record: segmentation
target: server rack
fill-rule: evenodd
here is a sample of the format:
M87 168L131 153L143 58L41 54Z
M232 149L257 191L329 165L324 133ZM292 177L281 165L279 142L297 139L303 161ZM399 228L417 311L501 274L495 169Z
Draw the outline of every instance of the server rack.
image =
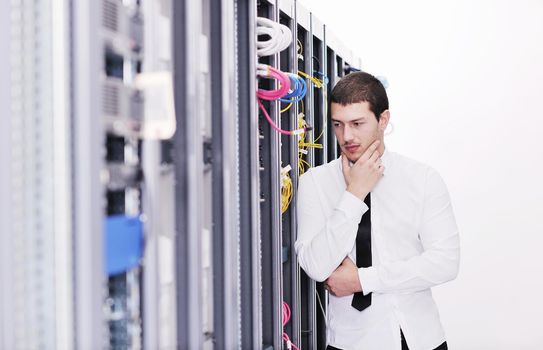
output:
M173 38L176 112L178 126L173 143L173 160L176 176L176 264L178 325L177 338L179 348L236 348L240 346L243 326L240 322L241 305L258 305L250 299L256 294L251 284L247 293L243 282L253 280L253 257L249 256L247 264L240 262L240 250L255 251L250 238L242 239L243 234L254 234L252 230L243 230L241 224L246 218L240 216L240 197L251 183L253 176L245 177L242 169L254 169L254 166L242 166L252 159L237 155L244 137L238 135L238 124L252 119L243 117L244 110L239 102L245 95L244 89L250 78L240 80L237 75L246 74L243 70L235 71L237 60L249 57L236 55L236 30L233 15L241 16L247 4L224 0L198 2L182 1L173 3ZM248 279L240 279L245 267L251 268ZM247 19L255 16L245 11ZM253 336L253 328L246 333ZM256 213L251 209L246 213ZM202 267L207 271L202 275ZM243 246L248 241L249 247Z
M239 121L237 96L236 59L235 23L230 19L234 17L235 9L233 1L218 0L209 2L210 20L210 36L211 76L216 78L211 83L211 106L213 142L211 146L212 154L213 191L214 195L213 208L213 263L214 279L213 312L214 344L215 348L240 348L240 332L239 315L240 311L239 248L240 237L239 210L239 176L240 172L238 150L238 125Z
M261 215L259 210L261 197L259 172L261 167L259 151L260 133L257 115L257 106L255 98L256 85L256 79L254 75L256 70L256 46L255 37L257 4L253 1L235 0L234 5L236 9L236 38L237 50L236 55L238 87L237 92L239 111L238 133L239 137L239 160L240 242L239 248L240 294L240 343L242 348L262 348L262 307L261 284L260 225Z
M53 22L52 43L40 42L41 67L25 61L40 79L54 74L56 79L43 79L33 83L44 89L44 81L53 80L55 93L42 95L37 113L27 115L37 120L34 130L41 133L42 158L53 157L52 167L36 167L36 186L3 186L2 219L0 280L13 287L0 290L0 304L5 311L0 318L0 346L12 349L21 338L45 348L85 348L284 349L284 333L301 349L322 349L326 344L324 312L327 303L325 290L299 269L294 248L297 236L296 195L282 214L283 169L290 164L289 177L295 192L298 183L300 158L306 162L305 168L320 165L337 156L338 147L329 127L327 98L333 85L348 67L360 67L359 62L310 11L294 0L223 0L189 1L103 0L99 2L61 0L36 12L31 1L12 0L1 13L10 15L8 48L15 55L22 39L12 33L33 21L15 23L14 9L22 9L56 21L35 21L36 25ZM305 132L305 142L297 136L279 135L258 110L256 88L278 88L278 83L256 79L256 62L264 62L284 72L312 75L305 97L285 111L288 103L269 101L264 104L274 122L283 129L296 130L301 117L313 130ZM2 184L17 184L20 165L35 166L40 157L19 158L21 128L12 109L2 130L1 162L12 165L2 175ZM256 17L261 16L286 25L292 33L292 45L276 55L258 58L256 54ZM43 210L41 231L29 229L24 246L13 236L24 217L24 206L12 206L19 197L30 198L38 193L41 197L34 209L55 208L54 212ZM120 270L110 271L111 261L102 257L112 250L111 234L121 232L136 240L136 259ZM54 310L39 309L46 318L36 318L29 308L19 308L28 297L41 300L55 294ZM40 267L45 272L40 279L25 272L14 251L29 257L42 250L42 260L31 260L28 266ZM1 62L15 88L24 67L4 58ZM18 100L17 89L0 90L1 101L10 101L10 109ZM155 109L154 101L166 106L168 94L173 94L175 114ZM18 295L16 287L39 282L45 288ZM113 230L110 225L119 216L136 230ZM290 306L291 316L287 323L283 316L283 302ZM55 179L52 189L41 183L46 177ZM27 336L30 329L40 329L40 337ZM35 237L54 238L40 246ZM161 82L153 85L143 78L152 76ZM55 272L55 283L44 283Z
M282 343L281 332L282 328L281 307L283 281L281 277L282 273L282 232L280 189L280 138L278 133L274 132L261 113L259 113L259 136L260 140L259 151L261 162L259 170L261 199L260 214L260 248L262 272L261 276L262 330L262 348L280 348ZM257 7L257 15L279 22L279 4L274 1L263 1ZM270 116L275 124L281 126L280 113L280 106L278 101L263 104L270 112ZM276 68L280 68L281 58L279 54L271 56L260 57L258 62L266 64ZM270 84L268 82L261 87L269 89L278 87L277 83Z
M291 309L291 319L283 327L283 331L289 334L293 343L298 344L301 337L299 303L300 305L299 282L299 274L300 270L293 247L296 239L296 216L294 210L286 210L282 215L282 257L283 267L282 271L283 287L282 293L284 301ZM292 33L292 42L288 49L281 52L281 58L280 67L282 71L298 73L298 43L296 18L297 18L296 5L295 1L282 1L279 3L280 13L279 22L287 26ZM280 163L282 168L287 167L292 169L285 174L290 177L293 188L297 188L298 180L297 166L298 160L298 137L281 135ZM280 116L281 122L287 125L288 130L294 130L298 128L298 103L293 103L289 109L283 112L291 104L280 102ZM289 204L293 209L297 204L294 196Z
M323 333L315 330L315 320L318 315L315 311L314 284L310 293L302 292L299 286L299 271L292 246L295 240L295 212L291 210L281 217L279 213L281 184L279 173L281 167L298 159L298 143L293 139L279 136L269 126L256 109L254 70L255 63L254 30L256 16L268 17L288 25L296 35L298 31L297 11L299 5L294 2L261 1L257 3L229 2L212 3L214 9L234 8L237 30L235 55L238 69L233 89L237 92L239 142L234 145L239 151L239 207L231 213L239 216L239 260L231 261L239 270L239 305L232 307L231 311L239 310L230 318L231 324L239 323L239 338L227 332L224 326L224 299L221 290L215 290L214 307L214 327L212 336L216 345L222 343L230 335L231 339L237 339L243 347L281 347L282 323L281 304L284 300L291 304L294 311L292 320L285 328L295 342L302 342L302 334L314 343L318 332L321 345L325 342ZM306 14L305 26L306 34L304 46L310 57L303 70L320 73L324 82L326 60L325 26L303 9L299 11ZM186 52L186 47L192 45L198 33L190 19L208 14L207 5L197 8L181 3L178 8L179 37L177 65L180 76L195 68L185 61L192 53ZM314 158L315 151L320 155L320 165L328 159L327 149L326 100L329 88L312 86L306 102L306 112L315 128L313 138L317 138L317 131L322 132L323 149L310 150L307 158ZM227 21L219 10L210 23L224 23L211 29L212 68L214 77L225 70L223 63L227 54L219 43L222 37L218 31ZM297 71L297 48L292 47L289 51L260 60L283 70ZM185 315L179 325L179 335L189 330L197 340L193 347L206 342L189 323L190 297L180 295L178 312ZM220 162L225 155L215 145L220 144L220 136L214 137L211 147L206 141L194 137L195 129L187 126L183 128L191 133L192 141L204 145L203 158ZM276 124L291 128L296 126L297 105L281 117L279 102L266 103ZM218 263L224 259L222 243L225 238L221 223L224 217L214 216L213 222L217 229L213 231L213 253ZM186 112L196 96L185 96L189 90L182 80L176 89L183 92L179 97L179 125L187 125ZM180 244L189 242L191 238L183 237L180 241L179 272L199 265L186 259L191 253ZM302 331L300 300L309 299L312 329ZM179 172L197 168L188 166L183 161L188 145L185 137L174 148L178 152ZM220 111L219 104L223 97L218 88L224 81L212 88L211 98L215 117ZM198 184L180 177L178 193L182 194ZM215 168L214 194L221 193L221 169ZM214 263L216 280L226 282L221 266ZM178 218L190 220L190 208L181 209ZM224 118L213 122L217 133ZM187 235L198 235L189 228L181 226ZM297 172L293 170L292 181L297 184ZM188 202L187 197L180 197L177 202ZM272 87L274 83L264 82L261 86ZM219 195L216 203L224 204ZM311 283L306 277L307 287L311 288ZM178 274L180 280L188 278ZM195 295L200 294L196 286ZM217 205L216 213L221 205Z
M268 124L259 111L260 148L259 153L261 173L259 179L262 196L260 233L261 237L262 315L262 341L260 349L284 347L281 335L284 330L292 342L306 348L324 348L326 344L325 326L326 320L318 305L319 298L325 313L327 295L322 286L309 279L299 268L294 249L296 238L296 197L291 201L290 208L278 218L278 195L281 182L277 175L282 167L288 164L292 166L291 177L295 189L299 178L298 168L299 144L297 138L277 134ZM290 28L293 34L293 44L279 54L271 57L260 57L258 61L287 72L297 73L299 69L321 80L322 86L311 85L303 101L305 118L314 129L306 135L308 140L319 143L319 147L309 147L302 158L311 166L317 166L337 157L338 149L336 140L328 125L329 111L327 99L332 87L343 74L342 67L343 61L351 61L353 66L359 66L359 61L353 62L352 56L314 15L294 1L257 1L257 15L283 24ZM265 104L273 121L284 129L295 129L301 108L296 104L286 112L281 113L282 107L276 100ZM292 313L290 321L283 326L279 322L283 301L290 305ZM269 88L278 87L267 82L260 82L260 87ZM282 261L282 270L278 272L278 261Z
M72 250L71 224L73 218L71 214L70 143L69 102L68 77L71 63L66 44L67 6L65 1L49 2L10 1L2 3L2 47L4 54L0 66L6 81L0 91L2 102L2 151L0 158L5 168L2 177L2 226L0 233L2 264L0 279L2 285L0 327L0 347L12 349L34 347L49 349L73 345L73 306L74 286L71 269L75 259Z
M173 156L176 178L176 270L177 286L178 343L181 348L201 348L205 340L202 310L202 251L201 234L203 230L202 223L202 201L198 192L202 187L203 161L203 149L199 118L182 118L178 116L199 115L202 101L199 97L200 87L198 59L197 55L200 51L199 42L194 40L202 35L202 15L201 2L173 2L173 53L175 104L178 127L173 140Z
M316 292L316 283L307 276L302 269L300 272L300 303L299 307L301 318L301 336L299 345L304 349L314 349L317 345L317 315ZM301 6L297 6L298 37L301 44L301 52L298 58L299 68L303 68L304 72L314 72L313 51L313 42L312 15L308 10ZM320 130L317 126L315 115L315 109L310 107L315 105L314 99L318 97L318 91L312 86L308 91L304 100L305 108L304 113L308 124L313 126L312 138L314 141ZM310 167L315 166L315 149L311 147L307 149L307 154L301 156L301 159L307 161Z

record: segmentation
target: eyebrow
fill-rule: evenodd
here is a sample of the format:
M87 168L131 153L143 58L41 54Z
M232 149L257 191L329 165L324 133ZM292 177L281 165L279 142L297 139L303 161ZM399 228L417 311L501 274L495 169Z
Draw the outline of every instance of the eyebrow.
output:
M365 117L361 117L359 118L358 118L354 120L349 121L349 123L363 121L367 120L366 119ZM332 122L336 122L343 123L343 122L333 118L331 118Z

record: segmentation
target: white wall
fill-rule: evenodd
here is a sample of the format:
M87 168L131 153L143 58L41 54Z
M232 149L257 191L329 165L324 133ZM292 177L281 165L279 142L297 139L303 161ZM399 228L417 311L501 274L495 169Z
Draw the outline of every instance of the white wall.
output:
M362 58L364 71L388 77L392 119L396 131L385 140L390 149L432 165L441 173L449 187L461 235L462 251L460 274L456 280L434 289L451 349L478 349L543 349L543 94L543 0L493 1L400 1L355 1L301 0L304 4L333 29L336 35Z

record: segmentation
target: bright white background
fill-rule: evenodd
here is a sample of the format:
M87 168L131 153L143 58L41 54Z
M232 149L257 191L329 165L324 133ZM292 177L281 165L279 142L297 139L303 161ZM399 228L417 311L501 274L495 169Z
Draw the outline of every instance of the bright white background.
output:
M543 350L543 42L543 0L489 1L422 1L300 0L303 4L331 28L339 39L363 60L363 70L387 77L390 85L388 89L394 132L384 140L390 149L431 165L439 171L448 185L461 235L461 270L456 280L433 289L440 311L450 349Z

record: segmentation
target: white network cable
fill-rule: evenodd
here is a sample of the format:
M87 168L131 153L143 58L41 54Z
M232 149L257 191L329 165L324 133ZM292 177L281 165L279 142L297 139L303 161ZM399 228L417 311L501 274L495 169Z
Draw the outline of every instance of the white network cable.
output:
M265 64L259 63L256 65L257 69L257 76L266 77L270 76L269 75L269 66Z
M257 38L257 52L258 56L267 56L275 54L287 48L292 43L292 32L287 26L262 17L258 17L256 22L257 24L256 32L257 36L264 35L270 36L270 39L263 41L259 41Z

